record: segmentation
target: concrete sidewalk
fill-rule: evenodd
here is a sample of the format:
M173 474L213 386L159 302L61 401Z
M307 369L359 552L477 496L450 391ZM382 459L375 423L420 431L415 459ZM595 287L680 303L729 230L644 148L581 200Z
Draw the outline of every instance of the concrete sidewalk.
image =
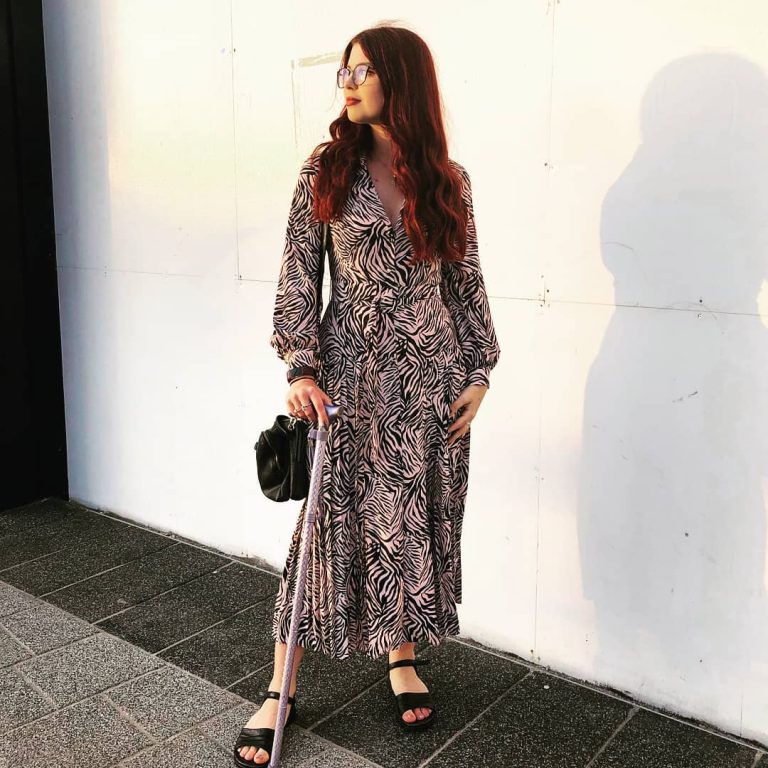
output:
M232 766L231 750L238 731L256 709L257 693L271 678L273 645L269 629L279 575L205 548L55 498L0 513L0 768L122 766L140 768ZM360 654L342 662L307 651L298 677L297 721L286 729L281 764L288 768L381 766L385 768L453 768L458 765L523 768L768 768L768 759L758 747L643 707L614 693L587 686L470 641L450 639L437 648L419 643L416 654L431 661L420 673L433 694L440 719L424 733L404 734L397 725L384 658L375 662Z

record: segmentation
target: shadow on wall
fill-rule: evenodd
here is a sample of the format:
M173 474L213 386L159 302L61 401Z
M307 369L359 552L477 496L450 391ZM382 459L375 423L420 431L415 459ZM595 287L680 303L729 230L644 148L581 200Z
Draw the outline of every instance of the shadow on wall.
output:
M768 270L768 82L759 67L731 55L697 55L670 62L652 81L641 104L642 145L605 197L600 234L604 262L614 276L616 308L586 382L578 519L584 595L594 603L596 629L594 670L614 685L644 669L671 693L684 686L737 696L755 663L768 663L768 595L766 589L766 519L761 479L768 469L768 332L758 313L758 297Z

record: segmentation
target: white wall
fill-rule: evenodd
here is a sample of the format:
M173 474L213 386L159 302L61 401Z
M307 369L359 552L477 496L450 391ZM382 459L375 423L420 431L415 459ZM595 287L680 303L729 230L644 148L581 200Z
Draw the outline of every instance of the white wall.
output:
M291 192L301 164L343 105L333 77L343 46L354 33L385 18L399 19L426 38L438 62L453 155L472 177L481 256L502 354L473 430L470 490L464 528L464 601L459 610L464 635L768 744L768 587L766 510L768 337L765 278L768 193L768 48L764 45L768 8L761 0L581 0L577 2L393 2L336 7L301 1L270 5L269 18L250 0L50 0L44 3L71 490L72 498L282 569L299 502L277 506L260 495L252 443L285 403L284 366L267 342Z

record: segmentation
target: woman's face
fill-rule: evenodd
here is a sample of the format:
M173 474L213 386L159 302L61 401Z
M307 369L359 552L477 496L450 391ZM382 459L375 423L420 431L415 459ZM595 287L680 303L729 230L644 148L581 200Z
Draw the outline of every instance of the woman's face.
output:
M384 96L378 74L372 66L368 71L364 82L360 85L356 84L351 73L346 79L343 90L347 107L347 115L351 122L358 123L377 124L379 120L384 102ZM358 43L355 43L351 51L347 67L352 73L358 65L363 63L372 64L369 60Z

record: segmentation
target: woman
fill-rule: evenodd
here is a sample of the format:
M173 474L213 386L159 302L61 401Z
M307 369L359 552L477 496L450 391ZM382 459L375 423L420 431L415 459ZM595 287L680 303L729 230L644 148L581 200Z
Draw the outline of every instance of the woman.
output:
M413 729L433 724L436 712L426 685L415 672L414 643L423 639L432 645L460 632L456 606L461 600L460 540L468 476L470 427L489 385L489 375L500 355L480 267L469 177L465 169L448 157L434 63L425 41L407 29L380 25L357 34L346 47L337 79L346 96L346 108L330 127L331 141L322 143L303 164L293 196L275 306L271 344L289 367L288 409L294 416L327 424L325 403L343 404L342 418L331 427L324 457L324 482L318 505L289 695L288 719L295 717L293 702L299 665L306 646L340 660L359 650L376 659L386 651L400 725ZM272 634L276 642L271 692L236 743L235 760L240 766L269 761L286 653L305 501L294 531L275 606ZM319 322L318 273L324 220L330 223L329 254L333 299Z

